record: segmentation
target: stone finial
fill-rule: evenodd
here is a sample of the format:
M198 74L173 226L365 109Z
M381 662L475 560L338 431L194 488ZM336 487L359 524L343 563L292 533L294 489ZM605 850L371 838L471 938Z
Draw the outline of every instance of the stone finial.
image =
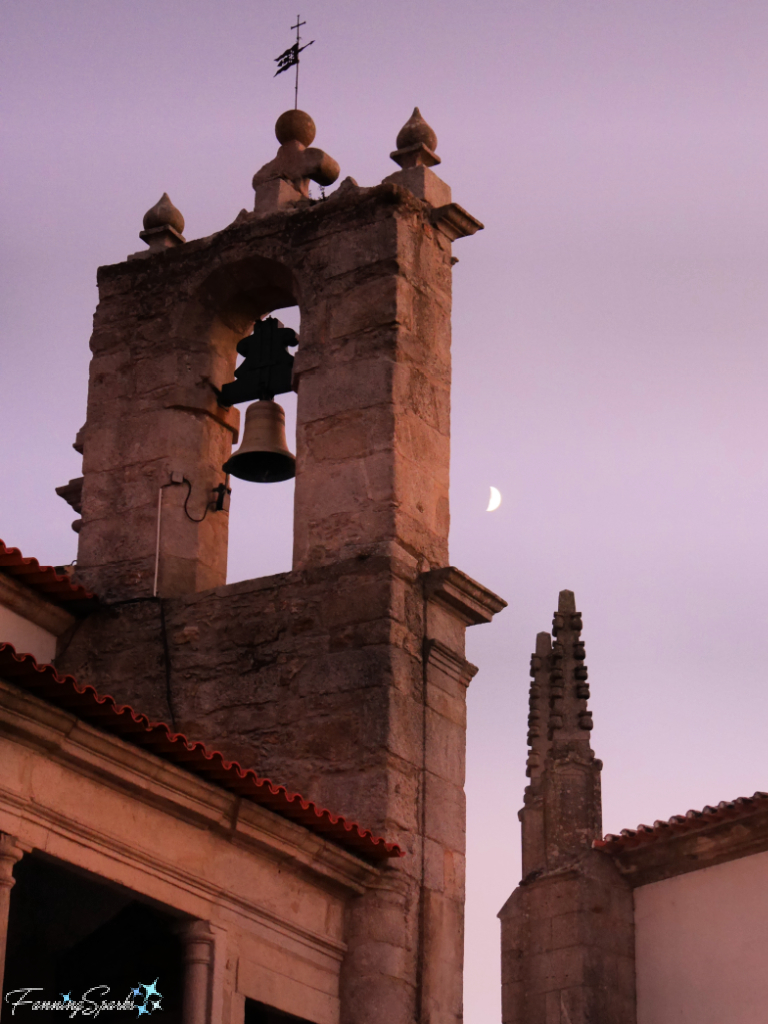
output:
M184 218L178 209L174 205L165 191L159 201L149 210L144 214L143 223L145 231L165 227L171 227L179 236L183 232L185 224Z
M304 148L309 147L316 137L316 126L310 115L303 111L296 109L291 109L281 114L275 125L275 135L281 146L293 141L299 142Z
M390 154L391 158L404 169L419 166L431 167L442 162L435 152L437 145L437 137L434 131L423 118L418 107L415 107L412 115L399 132L396 141L397 149Z
M182 232L185 224L184 217L171 201L167 193L163 193L159 201L145 213L143 220L144 230L140 232L140 237L149 247L149 255L174 247L185 242Z
M308 197L310 179L323 186L331 184L337 180L340 170L338 163L321 149L309 148L315 137L316 129L312 118L305 111L289 110L282 114L276 122L275 131L280 147L275 158L266 164L254 175L252 183L256 194L254 210L259 215L269 214Z

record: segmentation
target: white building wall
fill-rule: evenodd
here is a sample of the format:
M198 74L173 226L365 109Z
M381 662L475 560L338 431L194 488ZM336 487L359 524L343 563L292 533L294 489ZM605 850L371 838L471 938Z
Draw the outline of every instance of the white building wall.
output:
M638 1024L766 1024L768 1020L768 851L643 886L635 890L636 960Z
M11 643L18 653L31 654L41 663L51 663L54 659L56 647L56 638L54 634L18 614L11 609L0 604L0 643Z

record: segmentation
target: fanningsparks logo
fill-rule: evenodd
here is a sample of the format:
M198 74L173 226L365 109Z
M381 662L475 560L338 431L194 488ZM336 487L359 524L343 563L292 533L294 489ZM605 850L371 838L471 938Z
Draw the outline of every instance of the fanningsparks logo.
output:
M11 1007L12 1017L18 1010L27 1009L32 1011L65 1012L71 1019L78 1016L95 1017L106 1011L136 1011L138 1017L162 1010L162 995L157 987L159 978L150 984L138 983L123 1000L109 999L110 988L106 985L96 985L85 991L80 998L74 997L71 992L59 994L58 998L47 999L39 995L44 989L32 987L16 989L7 993L4 1002Z

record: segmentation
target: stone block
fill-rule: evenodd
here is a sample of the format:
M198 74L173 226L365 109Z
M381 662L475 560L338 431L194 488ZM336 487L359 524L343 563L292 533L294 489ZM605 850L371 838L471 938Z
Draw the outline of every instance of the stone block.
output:
M393 688L389 697L389 730L387 749L394 755L409 764L421 766L424 722L422 704L411 695Z
M395 593L390 580L386 577L379 578L355 579L347 581L340 581L338 586L326 597L321 610L323 624L329 631L341 625L387 618L403 619L402 598L402 588L398 587Z
M526 917L526 937L527 951L531 954L545 953L552 949L553 941L553 919L534 913L529 913Z
M447 848L462 854L465 852L465 797L463 789L427 772L425 779L425 835Z
M462 729L466 731L466 686L438 665L430 663L426 693L428 707L436 713ZM462 692L453 694L448 691L449 687L454 687Z
M343 338L378 328L384 325L399 324L410 330L411 318L412 288L406 282L394 274L383 272L378 276L364 281L353 288L346 288L336 296L329 313L329 338Z
M429 772L458 787L463 787L465 779L465 746L466 742L465 727L437 713L429 706L426 710L426 762Z
M303 429L305 424L375 407L391 405L394 400L394 378L397 364L390 358L371 358L339 363L322 371L313 371L305 374L301 381L302 396L297 421L297 433ZM390 435L384 434L377 441L377 447L385 447L382 443Z
M374 452L391 451L393 447L395 411L391 404L383 404L363 409L355 409L318 420L305 422L302 429L302 442L306 447L307 455L314 463L341 462L351 459L361 459Z
M583 985L587 976L586 969L590 955L581 947L565 947L554 950L550 953L552 983L552 987L556 989L565 989Z
M550 922L551 930L551 948L555 949L582 944L588 939L588 922L583 919L590 912L578 911L558 915L552 918Z
M416 198L424 200L434 207L438 207L451 203L451 188L439 178L431 168L423 166L402 169L386 177L383 181L395 183L409 190Z
M508 946L503 949L501 962L502 966L502 986L523 986L526 971L525 970L526 966L523 954L523 950L515 947Z
M502 982L502 1024L528 1024L525 1008L525 990L522 982Z
M315 247L317 261L324 261L326 278L338 278L363 269L371 268L383 260L394 258L397 254L398 234L396 224L390 220L381 220L359 227L352 227L345 231L343 247L338 245L338 236L334 233Z
M446 852L440 844L427 838L424 842L424 882L428 888L437 892L443 892L445 888L445 856Z
M447 387L430 379L418 365L398 363L393 375L393 389L395 400L401 407L410 410L411 415L423 421L439 434L448 438L450 431L450 393ZM438 470L438 464L431 468L434 473Z

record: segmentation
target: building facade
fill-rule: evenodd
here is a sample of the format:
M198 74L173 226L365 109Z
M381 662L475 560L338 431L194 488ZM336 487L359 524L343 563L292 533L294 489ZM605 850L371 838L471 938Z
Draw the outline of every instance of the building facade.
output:
M315 128L307 114L291 110L277 122L278 155L254 175L255 207L209 238L185 242L183 220L166 195L146 216L142 236L150 249L99 271L86 421L74 444L83 456L83 476L58 490L77 512L78 557L70 583L89 595L77 613L48 625L55 644L54 669L41 669L8 650L0 672L10 713L44 719L33 740L8 739L18 779L0 804L12 940L24 949L12 910L22 888L8 890L15 854L18 872L75 870L90 887L104 883L132 906L139 935L165 928L188 967L174 968L180 1002L183 1021L303 1020L323 1024L457 1024L462 1015L465 694L475 669L464 656L466 626L490 621L505 603L448 562L451 244L483 226L457 204L436 173L436 137L417 111L400 132L393 157L401 168L372 189L347 178L326 201L308 198L309 180L328 185L339 173L335 160L312 145ZM228 460L239 433L239 412L222 399L235 371L237 346L265 315L297 304L302 324L291 382L298 395L293 569L277 576L227 585ZM67 958L58 945L49 958L52 978ZM51 640L37 636L40 657L50 662ZM67 912L61 909L58 944L65 940ZM12 565L10 588L26 586ZM54 805L39 809L40 785Z

